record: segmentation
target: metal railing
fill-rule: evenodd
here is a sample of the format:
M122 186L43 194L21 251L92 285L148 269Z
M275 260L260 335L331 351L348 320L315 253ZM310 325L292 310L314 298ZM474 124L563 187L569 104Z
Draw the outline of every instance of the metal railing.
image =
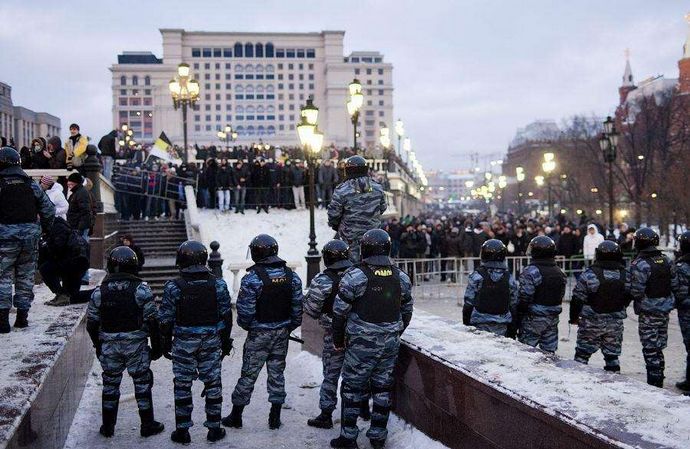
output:
M177 201L182 203L186 202L184 189L186 185L191 185L196 191L197 180L188 178L171 175L158 171L143 170L137 167L120 167L115 168L111 182L118 193L133 195L148 196Z

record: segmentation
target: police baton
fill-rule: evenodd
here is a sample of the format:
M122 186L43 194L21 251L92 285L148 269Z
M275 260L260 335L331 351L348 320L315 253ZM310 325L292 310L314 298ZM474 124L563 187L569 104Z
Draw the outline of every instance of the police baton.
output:
M291 335L287 338L291 341L298 342L296 343L304 344L304 340L298 337Z

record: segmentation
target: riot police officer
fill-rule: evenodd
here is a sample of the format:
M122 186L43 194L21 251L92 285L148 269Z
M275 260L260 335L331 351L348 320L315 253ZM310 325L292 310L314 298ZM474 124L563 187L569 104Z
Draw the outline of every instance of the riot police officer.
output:
M530 264L521 272L519 280L519 297L518 312L520 324L518 337L519 341L534 347L538 345L542 350L554 353L557 349L559 316L562 310L562 303L565 292L567 278L564 272L555 262L556 245L552 239L546 236L537 236L532 239L528 247L531 257Z
M361 241L361 263L348 269L343 276L334 303L332 330L335 350L346 350L342 371L341 398L342 404L341 430L340 437L331 441L331 448L356 448L358 435L357 418L370 390L374 404L367 436L374 448L383 448L387 437L387 425L391 404L391 391L394 383L393 374L400 343L400 336L410 322L413 311L410 277L394 266L390 258L391 242L389 235L381 229L366 231Z
M156 306L153 295L148 285L135 275L138 271L138 262L136 254L129 247L121 246L110 251L107 263L108 274L100 286L93 291L87 313L87 328L103 370L102 421L100 432L104 437L112 437L117 419L122 373L126 369L132 378L141 422L140 435L146 437L161 433L164 429L164 425L154 420L152 397L153 374L150 368L151 359L156 360L161 357L162 352ZM151 348L147 345L149 336L151 340Z
M338 232L339 238L345 241L349 246L351 260L355 262L359 261L359 242L366 231L380 227L382 213L386 210L385 194L381 185L371 179L368 175L368 169L365 158L356 155L347 159L345 165L346 181L337 186L333 194L332 200L328 206L328 223L331 228Z
M271 406L268 423L270 429L278 429L281 425L280 417L281 409L286 397L284 373L290 333L301 325L303 296L301 279L286 264L278 255L278 243L272 236L261 234L253 239L249 246L254 265L248 269L246 274L242 279L237 301L237 324L248 332L243 351L243 364L240 377L232 394L233 407L230 414L222 420L223 425L236 428L242 428L242 414L245 406L249 405L255 382L264 364L267 366L267 385Z
M570 307L570 318L569 323L578 325L575 360L586 365L592 355L600 348L605 360L605 371L620 372L619 357L621 353L624 325L624 321L627 316L626 309L632 299L629 294L630 284L630 277L623 264L623 253L619 245L612 241L605 241L596 246L594 263L583 272L579 278L573 292Z
M10 333L9 314L13 304L17 311L14 327L19 328L28 327L28 313L34 296L33 292L35 269L38 256L38 245L41 231L48 232L55 216L55 207L46 194L21 168L20 155L15 149L3 146L0 150L0 333ZM36 218L40 216L40 226ZM14 282L14 298L12 291Z
M171 435L171 441L185 444L191 441L188 429L193 425L191 417L193 408L191 388L193 380L197 378L204 383L206 420L204 426L208 428L207 440L216 442L225 436L225 430L221 426L222 393L221 372L221 360L232 350L232 317L230 297L226 283L221 279L216 279L206 266L208 254L204 244L190 239L179 246L177 253L176 265L180 270L180 276L166 283L159 312L164 355L172 358L174 385L176 429Z
M332 322L334 301L338 291L340 281L344 272L353 265L349 260L349 253L347 244L341 240L330 240L323 248L322 253L326 270L314 277L304 298L304 311L313 318L318 320L324 331L322 359L324 377L320 390L320 400L319 405L321 412L317 417L308 420L308 425L313 427L330 429L333 425L332 414L337 404L337 388L344 358L344 352L335 350L333 344Z
M512 317L516 312L518 301L518 292L517 285L505 262L507 254L507 248L500 240L490 239L482 244L480 253L481 263L480 267L469 276L469 281L464 295L463 316L463 324L475 326L480 330L494 333L501 336L506 336L509 325L512 321Z
M678 282L677 286L673 291L675 298L679 321L684 344L686 349L686 377L684 381L676 383L676 387L686 392L690 392L690 231L686 231L679 237L679 253L676 262L676 270L678 277Z
M664 372L665 366L663 351L667 344L669 315L674 306L674 299L672 293L672 287L677 284L677 277L674 266L668 258L657 249L659 242L659 235L650 228L641 228L634 235L634 249L638 252L630 267L631 281L631 294L634 300L634 310L638 317L638 330L642 346L647 372L647 380L648 384L659 387L663 387Z

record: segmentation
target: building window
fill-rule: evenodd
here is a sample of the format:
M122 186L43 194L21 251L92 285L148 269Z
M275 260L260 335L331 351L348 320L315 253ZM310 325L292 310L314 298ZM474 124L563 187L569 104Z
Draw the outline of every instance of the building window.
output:
M249 43L246 43L244 47L244 56L248 58L253 57L254 57L254 48L253 44Z
M259 43L258 42L255 46L255 56L258 58L263 58L264 56L264 49L263 44Z
M205 57L211 57L212 55L212 49L210 48L203 48L202 52L202 56Z
M352 57L351 60L352 63L358 63L360 62L360 58L358 57Z
M211 131L212 129L211 125L206 125L205 128L206 131Z
M144 92L145 95L151 95L151 91L152 93L151 89L145 89Z
M378 95L382 96L383 94L384 96L384 91L383 89L379 89L378 91Z
M265 56L268 58L273 58L274 56L274 45L271 43L267 43L265 49Z
M195 125L195 130L196 132L200 132L201 130L201 125L197 125L199 124Z
M217 57L218 58L222 57L222 49L220 48L214 48L213 51L213 57Z
M241 43L235 43L234 48L234 56L237 57L243 57L243 47Z
M286 57L289 58L295 58L295 50L293 49L287 49L286 52Z
M201 49L199 48L192 48L192 57L200 57L201 55Z
M284 58L285 56L285 50L283 49L276 49L276 58Z
M226 89L229 90L231 89L231 83L226 83L225 86Z
M307 49L306 52L306 57L309 58L315 58L315 49Z
M355 75L359 75L360 74L360 70L359 68L355 68L354 73L355 71Z
M378 101L379 106L384 106L384 100L379 100L379 103Z
M374 115L374 111L372 110L367 110L365 114L367 116L372 116Z
M199 63L194 63L193 66L194 70L199 70Z
M298 58L304 58L305 56L305 50L303 49L298 49L296 52L297 59Z
M381 110L379 111L378 112L379 117L384 117L384 111Z
M132 85L137 86L138 84L138 77L139 76L135 75L133 76L132 77Z
M205 63L204 65L204 69L206 70L210 70L210 63Z
M232 49L230 48L224 48L223 51L223 57L229 58L227 57L232 57ZM229 68L229 64L226 64L226 68L230 69Z
M128 103L128 99L126 98L120 97L119 100L119 105L122 106L127 106Z
M378 73L379 75L383 75L384 74L384 70L382 69L378 69Z
M230 122L231 120L232 122L232 115L228 114L227 116L226 114L226 121Z
M244 79L244 75L242 74L235 74L234 77L236 80L240 79L238 80Z
M121 89L120 91L120 95L125 96L127 95L127 90L125 89Z
M236 100L244 100L244 95L240 94L236 94L235 97Z
M205 118L206 121L211 121L211 115L206 115Z

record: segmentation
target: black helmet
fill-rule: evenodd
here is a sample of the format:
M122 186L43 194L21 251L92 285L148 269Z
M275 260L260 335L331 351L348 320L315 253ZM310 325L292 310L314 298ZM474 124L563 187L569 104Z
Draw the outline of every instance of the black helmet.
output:
M480 254L482 262L491 261L505 261L507 254L507 249L505 245L499 240L495 239L490 239L482 244Z
M277 241L271 236L267 234L258 234L251 242L249 246L252 260L256 263L262 263L267 264L279 262L283 262L283 260L278 257L279 246Z
M598 245L595 251L595 257L596 261L609 261L622 262L623 258L623 253L618 243L610 240L606 240Z
M190 273L199 272L208 272L206 265L208 258L208 253L206 247L200 242L192 240L188 240L181 244L177 250L176 265L182 272Z
M365 233L360 243L361 255L362 262L363 261L373 265L391 265L392 263L389 257L391 249L391 239L387 232L381 229L372 229Z
M349 261L349 249L347 244L341 240L332 240L324 245L322 252L324 263L327 268L336 270L338 269L347 268L353 264Z
M12 166L21 166L21 159L19 154L14 148L8 147L2 147L0 150L0 170L2 170Z
M138 274L139 268L139 262L136 253L130 248L126 246L118 246L110 251L107 262L107 269L110 274L119 273L127 273L135 275Z
M345 172L347 179L351 179L366 176L368 173L368 168L366 164L366 160L362 156L356 155L348 158L345 162Z
M638 229L634 236L634 248L638 251L640 251L651 247L655 247L659 245L659 236L653 229L646 227Z
M679 238L679 247L681 255L685 255L690 253L690 231L685 231Z
M556 254L556 246L554 242L550 237L546 236L537 236L531 240L528 248L531 256L534 259L547 259L554 258Z

